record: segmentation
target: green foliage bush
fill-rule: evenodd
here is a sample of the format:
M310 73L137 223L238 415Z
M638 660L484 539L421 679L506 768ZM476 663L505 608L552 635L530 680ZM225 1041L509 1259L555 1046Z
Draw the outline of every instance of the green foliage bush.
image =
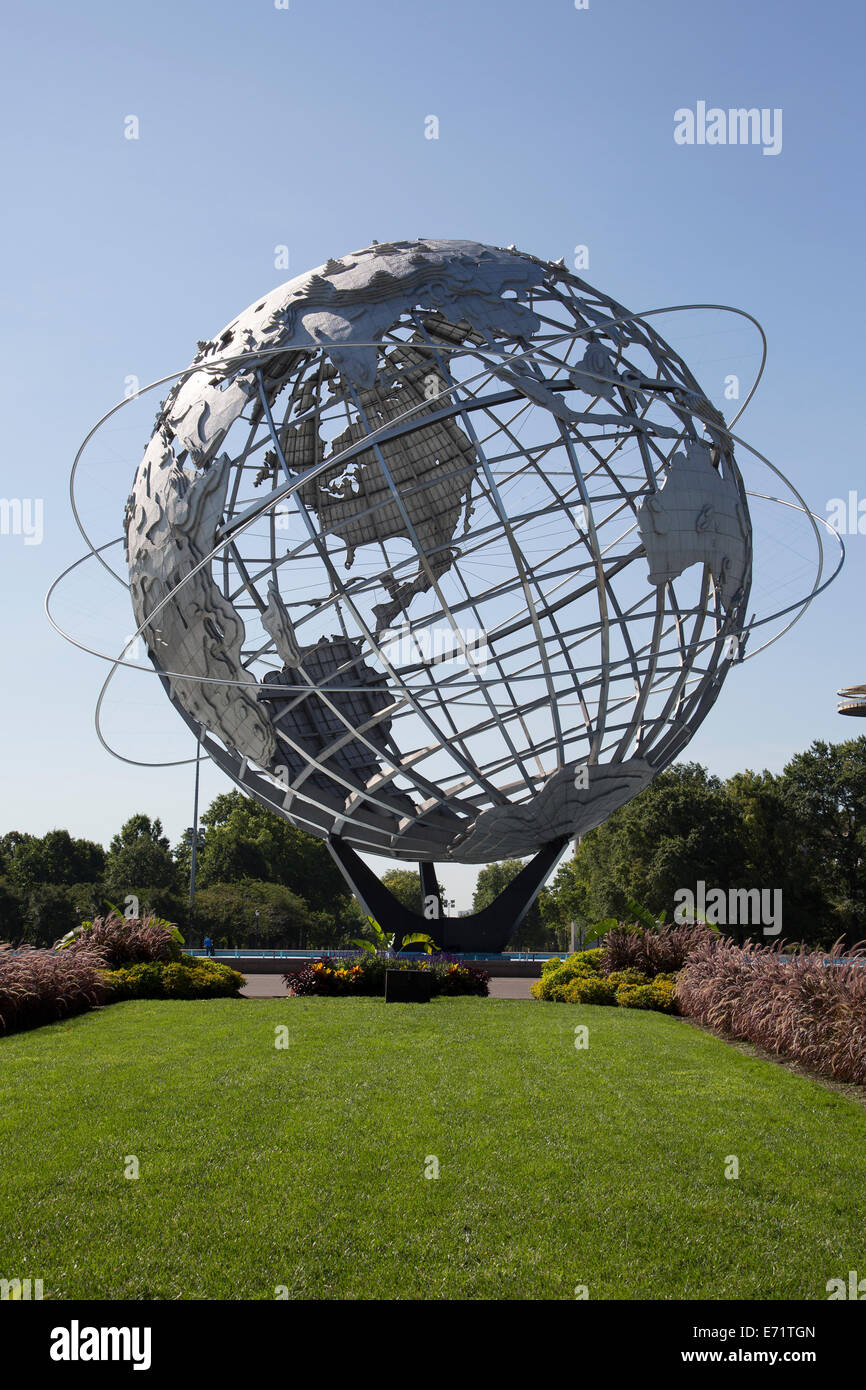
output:
M633 967L628 967L623 969L611 972L606 977L616 990L625 987L641 986L647 984L650 980L650 976L639 968Z
M642 984L625 984L616 991L616 1004L621 1007L653 1010L672 1013L677 1011L675 996L676 980L675 975L658 975L653 979Z
M543 965L541 979L533 983L530 990L533 997L551 1002L564 1002L566 988L576 979L593 978L600 976L601 948L572 953L564 962L558 956Z
M160 961L143 962L103 972L103 978L109 991L109 1003L130 999L182 999L186 1000L223 997L238 997L240 990L246 982L242 974L221 963L205 958L182 955L179 961L164 962Z
M635 966L627 966L604 975L602 970L607 958L605 946L591 950L575 953L563 961L557 960L551 969L542 971L542 977L531 986L531 994L542 1001L649 1009L675 1013L675 974L660 974L653 977Z
M541 969L542 978L553 971L559 969L563 963L561 956L553 956L542 962Z
M613 1005L616 1001L616 989L609 981L599 975L588 974L574 978L559 989L558 998L561 1002L603 1005Z

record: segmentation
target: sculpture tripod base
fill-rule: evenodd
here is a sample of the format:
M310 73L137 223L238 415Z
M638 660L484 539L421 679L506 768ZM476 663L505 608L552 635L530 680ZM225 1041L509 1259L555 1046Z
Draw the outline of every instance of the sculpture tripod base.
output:
M543 846L490 905L482 911L462 917L447 917L443 914L434 864L424 862L419 864L422 893L430 915L421 916L402 905L357 854L340 836L333 834L327 839L329 850L362 909L378 923L386 934L394 933L397 944L409 933L425 932L433 937L443 951L500 954L525 917L547 877L563 853L570 837L561 837Z

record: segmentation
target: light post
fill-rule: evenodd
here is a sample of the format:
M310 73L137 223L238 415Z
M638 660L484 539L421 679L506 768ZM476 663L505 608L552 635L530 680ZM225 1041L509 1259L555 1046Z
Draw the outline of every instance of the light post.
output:
M193 822L191 829L191 858L188 915L188 932L192 927L192 921L196 883L199 811L200 760L201 752L201 738L197 742L194 791Z
M576 923L573 919L570 923L570 950L573 955L576 950ZM577 859L581 836L577 835L574 840L573 860Z

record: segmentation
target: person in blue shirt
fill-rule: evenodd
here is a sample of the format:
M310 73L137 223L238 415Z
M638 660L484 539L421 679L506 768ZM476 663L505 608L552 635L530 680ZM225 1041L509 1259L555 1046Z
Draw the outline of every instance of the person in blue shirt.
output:
M208 956L213 956L214 952L212 939L208 936L204 938L203 944L205 951Z

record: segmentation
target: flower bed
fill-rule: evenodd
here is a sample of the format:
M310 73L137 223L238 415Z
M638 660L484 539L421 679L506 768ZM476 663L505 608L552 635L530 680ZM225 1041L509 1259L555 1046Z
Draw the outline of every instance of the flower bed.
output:
M423 961L408 961L387 953L361 953L339 959L326 956L282 976L292 995L345 996L349 995L384 996L386 970L419 970L430 973L433 979L432 995L487 995L489 976L486 971L465 965L446 955L434 955Z

